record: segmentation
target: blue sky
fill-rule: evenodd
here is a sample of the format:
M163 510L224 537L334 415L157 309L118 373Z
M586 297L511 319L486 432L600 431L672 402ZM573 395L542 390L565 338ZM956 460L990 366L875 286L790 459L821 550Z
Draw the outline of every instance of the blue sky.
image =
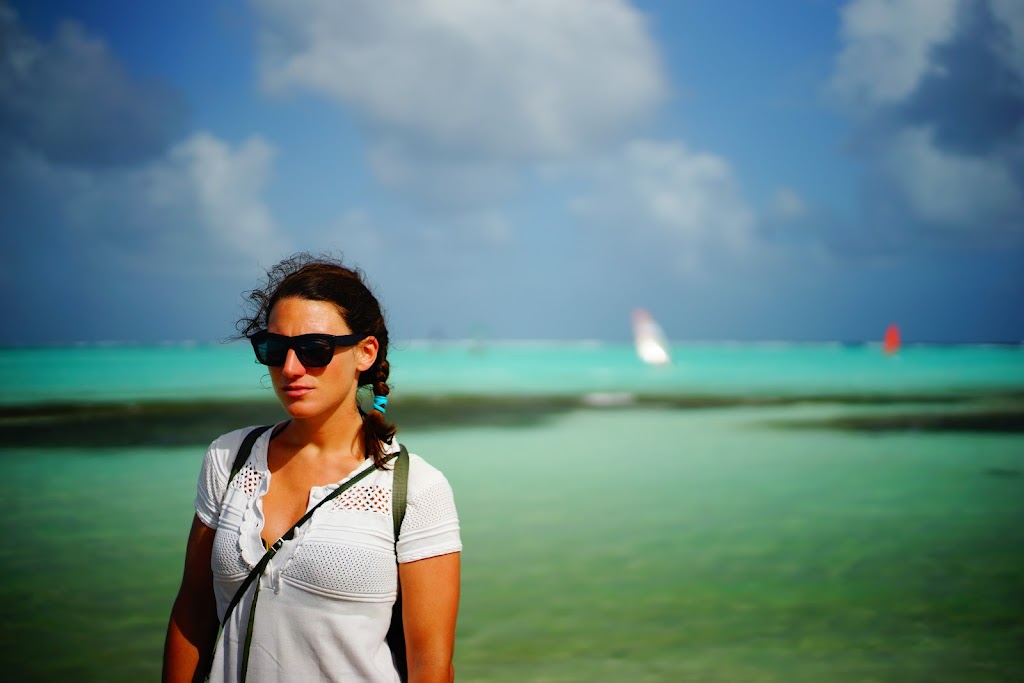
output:
M895 321L910 342L1022 341L1024 333L1024 6L1014 0L826 0L629 2L618 0L292 0L0 2L0 277L4 290L0 344L220 339L232 333L244 290L257 284L262 269L295 250L331 250L363 269L386 307L394 338L628 339L630 310L646 306L676 340L875 340Z

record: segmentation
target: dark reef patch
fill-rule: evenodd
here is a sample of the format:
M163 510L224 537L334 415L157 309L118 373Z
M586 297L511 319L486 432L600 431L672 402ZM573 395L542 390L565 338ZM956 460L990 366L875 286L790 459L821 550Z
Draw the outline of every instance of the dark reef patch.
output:
M917 412L859 415L850 415L819 419L777 420L769 423L778 427L798 429L828 429L846 431L875 433L917 431L932 432L1013 433L1024 433L1024 406L983 410L969 409L957 411Z
M274 423L288 417L276 401L212 401L208 402L170 402L71 404L0 408L0 448L77 448L206 446L220 434L245 426ZM479 425L517 427L540 423L577 406L571 402L555 400L497 400L446 399L435 401L405 401L389 407L388 416L404 431Z
M568 412L579 410L630 410L656 408L687 411L706 409L773 407L820 404L887 407L887 412L852 414L820 419L773 420L767 423L775 427L799 429L831 429L866 432L925 431L1024 433L1024 395L1017 392L995 396L964 394L932 395L751 395L747 396L598 394L587 396L516 395L504 396L394 396L387 415L405 432L479 426L517 428L543 424ZM147 401L59 403L0 407L0 448L75 448L204 446L224 432L250 425L273 423L287 417L277 402L270 400ZM890 412L899 404L915 406L903 412Z

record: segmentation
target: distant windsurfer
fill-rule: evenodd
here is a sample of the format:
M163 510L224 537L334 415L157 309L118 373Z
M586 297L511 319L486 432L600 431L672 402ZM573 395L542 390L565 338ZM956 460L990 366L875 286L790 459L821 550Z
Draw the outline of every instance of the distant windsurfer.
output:
M647 309L639 308L633 311L632 318L632 323L636 352L642 361L650 365L663 365L671 363L668 343L663 331Z

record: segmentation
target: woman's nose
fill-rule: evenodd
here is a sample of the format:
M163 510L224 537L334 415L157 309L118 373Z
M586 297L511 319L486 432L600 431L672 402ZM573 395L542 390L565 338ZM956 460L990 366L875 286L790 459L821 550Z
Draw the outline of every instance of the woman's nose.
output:
M292 377L299 376L305 373L305 368L297 357L294 349L289 348L287 352L285 360L282 369L283 374Z

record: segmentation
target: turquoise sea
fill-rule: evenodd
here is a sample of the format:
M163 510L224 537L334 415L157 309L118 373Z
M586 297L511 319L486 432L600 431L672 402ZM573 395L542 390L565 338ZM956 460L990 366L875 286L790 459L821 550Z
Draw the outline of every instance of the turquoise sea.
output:
M403 441L446 473L457 495L465 547L456 664L458 681L973 682L1024 680L1024 346L908 346L888 356L876 345L810 344L675 344L673 366L649 368L638 361L631 346L591 342L448 343L408 342L391 349L393 415ZM6 515L0 554L0 643L8 681L157 681L163 633L180 574L196 479L205 445L224 430L280 419L268 378L244 344L124 345L0 349L0 496Z

